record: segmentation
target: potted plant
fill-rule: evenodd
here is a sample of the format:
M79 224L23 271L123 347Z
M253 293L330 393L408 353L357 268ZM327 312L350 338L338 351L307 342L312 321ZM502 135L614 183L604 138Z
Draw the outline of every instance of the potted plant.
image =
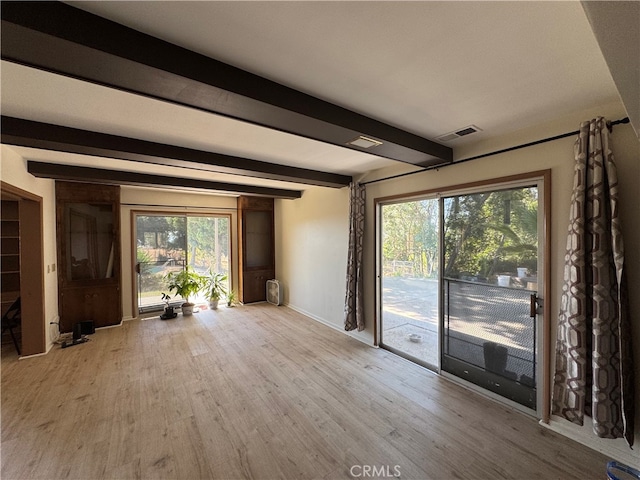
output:
M220 273L214 273L210 271L209 276L205 278L204 289L205 294L209 301L209 305L211 309L217 309L219 301L223 296L227 294L227 275Z
M227 297L227 307L233 307L237 301L237 295L235 291L236 290L232 290L228 292Z
M175 312L174 311L174 307L169 304L171 297L171 296L165 293L161 293L161 297L165 304L164 313L159 317L163 320L172 319L177 317L177 313Z
M203 277L193 270L187 265L185 269L178 272L171 272L167 274L166 278L169 283L168 287L170 291L175 291L176 295L181 296L185 301L181 306L183 315L185 316L192 315L194 306L189 300L190 297L197 294L202 289L203 281Z

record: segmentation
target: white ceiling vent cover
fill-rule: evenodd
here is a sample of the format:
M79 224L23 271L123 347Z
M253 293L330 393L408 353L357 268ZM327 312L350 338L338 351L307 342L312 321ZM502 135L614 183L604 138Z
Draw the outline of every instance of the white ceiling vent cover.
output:
M361 135L357 138L347 143L347 144L363 148L369 148L377 146L382 144L383 142L367 137Z
M457 130L441 135L435 138L436 141L443 142L447 142L481 131L483 131L474 125L470 125Z
M278 280L273 279L266 282L266 296L267 302L278 306L283 304L283 290Z

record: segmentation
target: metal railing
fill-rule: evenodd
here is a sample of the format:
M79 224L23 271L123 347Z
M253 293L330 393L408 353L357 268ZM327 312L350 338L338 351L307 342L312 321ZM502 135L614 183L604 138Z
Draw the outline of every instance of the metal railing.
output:
M513 288L449 278L444 278L443 333L443 355L447 356L527 386L536 387L536 318L530 316L530 307L532 291L521 288Z

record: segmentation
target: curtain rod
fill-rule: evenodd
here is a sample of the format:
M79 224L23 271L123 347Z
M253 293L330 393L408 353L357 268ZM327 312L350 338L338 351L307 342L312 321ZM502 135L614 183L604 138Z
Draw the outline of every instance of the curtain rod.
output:
M562 134L507 148L451 162L447 164L443 164L426 167L413 171L382 178L360 183L362 185L366 185L416 174L431 170L437 169L487 157L519 149L536 145L579 134L580 130L578 130ZM614 126L620 124L626 124L630 122L629 118L627 117L621 119L606 123L610 130Z

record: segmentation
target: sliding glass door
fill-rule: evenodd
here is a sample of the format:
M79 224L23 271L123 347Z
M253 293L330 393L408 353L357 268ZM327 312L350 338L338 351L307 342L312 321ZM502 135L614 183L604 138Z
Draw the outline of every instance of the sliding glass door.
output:
M230 218L226 216L202 216L182 215L136 214L136 251L138 279L138 308L140 312L159 310L162 306L161 293L168 292L165 277L168 272L182 270L188 265L198 273L205 274L209 271L226 274L230 279ZM180 303L180 297L173 300Z
M382 205L381 210L381 222L382 270L381 281L382 315L381 343L384 347L408 357L417 362L435 369L439 366L439 323L438 319L439 305L439 200L432 198Z
M512 189L488 191L445 197L442 204L443 228L443 274L441 279L443 291L442 340L441 369L532 409L536 408L537 315L538 267L538 189L534 185Z
M537 408L538 359L541 320L538 293L542 280L540 251L542 227L539 183L532 183L462 191L431 198L408 199L379 204L380 314L380 345L430 368L456 376L533 410Z

